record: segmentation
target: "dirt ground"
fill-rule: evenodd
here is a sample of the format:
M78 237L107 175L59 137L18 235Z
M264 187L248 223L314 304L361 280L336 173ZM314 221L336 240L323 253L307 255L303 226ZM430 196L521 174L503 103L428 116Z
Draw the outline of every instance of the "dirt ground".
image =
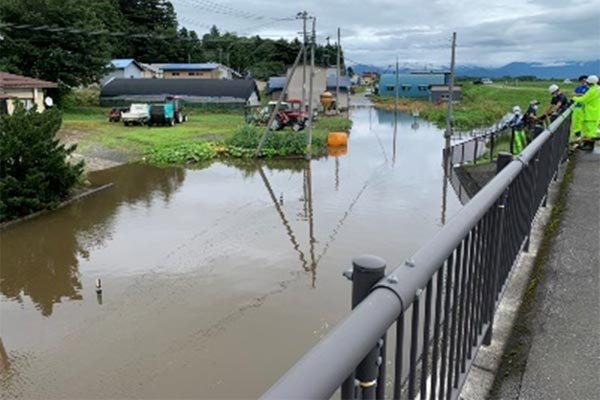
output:
M75 144L78 146L74 153L71 154L69 161L76 163L82 160L85 162L85 173L114 167L140 158L139 154L111 149L105 147L98 144L80 145L89 134L80 130L68 129L70 130L62 129L56 134L59 141L67 146Z

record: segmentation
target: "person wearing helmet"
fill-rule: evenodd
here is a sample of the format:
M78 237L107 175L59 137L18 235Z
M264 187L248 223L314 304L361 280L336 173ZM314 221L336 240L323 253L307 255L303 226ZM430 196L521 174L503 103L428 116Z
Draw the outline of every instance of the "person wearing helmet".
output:
M524 122L522 113L520 107L517 105L512 108L513 116L510 125L513 131L512 135L512 139L511 148L512 153L516 155L521 153L527 144L524 129Z
M569 103L568 99L565 94L561 92L559 86L555 84L549 86L548 90L552 97L550 104L544 114L544 116L550 117L551 122L554 119L569 107Z
M583 150L593 150L600 120L600 88L598 85L598 76L594 75L587 76L586 82L588 86L588 90L582 96L574 97L574 102L583 106L582 128L581 130L583 138L582 143L579 148Z
M539 105L539 101L535 100L531 100L527 109L523 117L523 121L525 129L528 135L528 140L530 141L543 131L543 128L540 129L539 125L537 123L539 120L537 113Z
M577 140L581 135L582 126L583 118L583 106L580 104L576 104L572 112L571 121L570 136L570 140ZM581 96L587 92L588 88L586 81L589 76L583 75L578 78L580 85L575 88L573 95L573 97L577 97Z

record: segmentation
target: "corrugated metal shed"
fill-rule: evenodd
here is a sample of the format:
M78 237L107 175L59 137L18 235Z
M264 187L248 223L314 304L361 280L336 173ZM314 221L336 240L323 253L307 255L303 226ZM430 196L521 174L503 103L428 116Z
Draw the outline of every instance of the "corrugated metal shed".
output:
M445 78L444 74L398 74L398 93L399 97L422 98L429 98L430 92L429 87L432 85L441 85L445 83ZM379 86L379 95L390 97L395 95L396 74L385 74L380 77Z

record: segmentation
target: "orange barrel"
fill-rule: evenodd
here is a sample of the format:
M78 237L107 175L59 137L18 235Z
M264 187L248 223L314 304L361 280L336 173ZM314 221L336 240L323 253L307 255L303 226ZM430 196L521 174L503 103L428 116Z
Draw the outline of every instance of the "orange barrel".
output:
M346 155L348 151L348 147L346 146L328 146L327 151L328 149L328 155L331 156L336 157L340 157Z
M346 132L330 132L328 135L327 142L328 146L346 146L348 142L348 136Z

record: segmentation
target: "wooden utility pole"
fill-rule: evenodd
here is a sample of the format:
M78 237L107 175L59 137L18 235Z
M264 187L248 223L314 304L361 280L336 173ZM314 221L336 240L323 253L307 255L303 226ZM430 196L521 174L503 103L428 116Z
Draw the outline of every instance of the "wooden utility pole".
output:
M255 158L259 157L262 148L267 138L270 133L272 124L279 110L284 97L287 92L295 71L302 56L306 50L303 44L296 58L294 63L289 77L287 77L286 82L283 89L278 98L277 103L271 114L266 127L265 131L258 144L255 154Z
M454 83L455 54L456 36L456 32L453 32L452 40L451 53L450 75L449 86L449 94L448 99L447 108L446 129L445 136L447 140L446 147L449 148L449 144L450 138L452 134L452 106Z
M451 52L450 75L450 80L448 84L449 92L447 108L446 125L445 138L444 161L444 183L450 175L450 151L452 131L452 105L453 97L454 79L455 57L456 32L453 32L452 41ZM445 216L443 216L443 222L445 222ZM443 208L445 208L445 204L443 204Z
M340 33L340 29L338 26L337 33L337 51L336 74L336 112L340 113L339 112L340 102L339 103L340 81L340 68L341 54Z
M306 108L306 74L307 54L305 51L303 55L302 74L302 101L301 105L303 110L307 109ZM307 43L307 25L308 13L305 11L297 13L297 18L303 20L303 46L306 47Z
M399 67L398 56L396 60L395 77L395 109L397 112L398 108L399 86Z
M306 158L309 159L311 158L312 147L313 113L313 92L315 55L316 31L316 17L313 17L312 22L311 45L310 49L311 51L311 64L309 80L309 97L308 120L308 137L306 153Z

